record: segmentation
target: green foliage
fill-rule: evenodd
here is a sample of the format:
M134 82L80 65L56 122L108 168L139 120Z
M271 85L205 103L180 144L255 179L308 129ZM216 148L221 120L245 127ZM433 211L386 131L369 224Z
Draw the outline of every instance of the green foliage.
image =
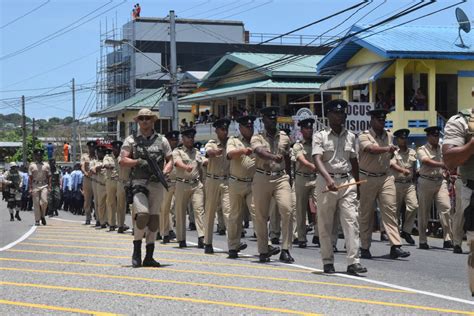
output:
M33 162L33 149L41 149L45 150L43 144L39 141L37 139L33 140L32 136L28 136L27 139L27 161L31 162L32 160ZM20 147L14 155L8 159L9 162L16 161L22 161L23 159L23 147ZM47 157L46 150L42 159L47 160Z

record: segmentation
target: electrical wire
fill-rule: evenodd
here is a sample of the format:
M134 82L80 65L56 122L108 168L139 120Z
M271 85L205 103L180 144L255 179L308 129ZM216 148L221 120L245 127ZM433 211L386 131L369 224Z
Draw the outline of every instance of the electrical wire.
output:
M8 26L31 14L38 10L50 2L50 0L48 0L43 3L29 11L20 16L5 24L1 26L0 25L0 29L3 29Z

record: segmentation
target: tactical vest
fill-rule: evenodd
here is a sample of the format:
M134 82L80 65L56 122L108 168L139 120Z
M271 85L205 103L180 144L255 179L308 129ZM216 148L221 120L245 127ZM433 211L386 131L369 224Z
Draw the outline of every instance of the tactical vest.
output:
M162 149L163 139L163 135L158 134L149 139L145 139L144 137L134 136L134 142L132 154L134 159L139 159L137 158L145 159L145 155L142 148L145 147L147 150L151 158L157 161L160 168L163 169L164 163L164 154ZM141 167L137 165L136 167L132 168L132 172L131 175L133 180L142 179L156 182L160 181L152 174L152 170L148 167L150 166Z
M60 175L59 171L55 171L57 172L52 173L51 181L51 185L54 187L59 187L60 185Z
M468 111L462 112L460 113L465 119L468 126L465 137L465 143L469 142L471 137L474 137L474 114L471 109ZM474 180L474 156L471 156L467 162L464 165L460 166L461 176L462 174L463 179L470 180Z
M6 180L11 181L12 183L10 187L11 188L16 191L18 191L20 190L21 176L18 172L13 173L12 174L10 170L7 176L6 175Z

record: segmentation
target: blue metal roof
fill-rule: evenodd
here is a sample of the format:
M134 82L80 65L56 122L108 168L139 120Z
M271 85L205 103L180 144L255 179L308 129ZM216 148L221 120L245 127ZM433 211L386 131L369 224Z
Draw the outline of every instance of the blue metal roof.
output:
M318 63L317 69L319 73L326 68L343 65L363 47L387 59L413 58L420 59L440 59L463 60L474 60L474 31L467 34L461 31L461 35L466 45L470 46L470 48L461 48L455 45L459 43L458 36L458 26L400 26L389 29L391 25L384 25L361 33L341 43L332 50ZM356 32L368 26L355 26L350 30L348 34Z

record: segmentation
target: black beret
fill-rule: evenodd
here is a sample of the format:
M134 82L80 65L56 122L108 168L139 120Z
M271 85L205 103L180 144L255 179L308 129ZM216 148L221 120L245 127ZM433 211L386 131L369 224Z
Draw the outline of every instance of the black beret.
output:
M181 135L189 137L194 137L196 133L196 130L193 128L188 128L186 129L182 131L181 130Z
M36 154L42 154L44 153L44 149L40 148L35 148L34 150L33 148L33 153Z
M381 118L386 119L386 117L389 112L388 110L382 109L375 109L368 112L368 114L372 116L377 118Z
M89 141L85 144L88 144L86 145L92 147L96 147L97 145L96 141L91 141L93 140Z
M331 112L345 112L347 107L348 107L348 102L342 99L335 99L337 100L332 100L328 102L324 105L326 113Z
M441 131L441 128L437 126L430 126L432 127L428 127L423 130L425 131L427 135L432 135L439 136L439 132Z
M400 129L396 131L395 130L394 135L395 137L406 138L407 138L410 133L410 130L408 129Z
M298 126L302 127L303 128L312 128L315 121L313 118L307 118L298 122Z
M262 115L273 119L278 117L280 108L277 106L271 106L269 107L265 107L260 110L260 112Z
M171 131L170 131L165 134L165 137L168 139L179 139L180 132L175 130Z
M228 128L230 124L230 120L225 118L224 118L216 120L213 124L213 127L218 128L223 128L227 129Z
M256 117L254 116L248 115L246 116L242 116L236 119L237 122L242 125L245 126L251 127L256 119Z
M120 149L123 144L123 142L118 140L116 140L111 143L112 147L119 149Z

